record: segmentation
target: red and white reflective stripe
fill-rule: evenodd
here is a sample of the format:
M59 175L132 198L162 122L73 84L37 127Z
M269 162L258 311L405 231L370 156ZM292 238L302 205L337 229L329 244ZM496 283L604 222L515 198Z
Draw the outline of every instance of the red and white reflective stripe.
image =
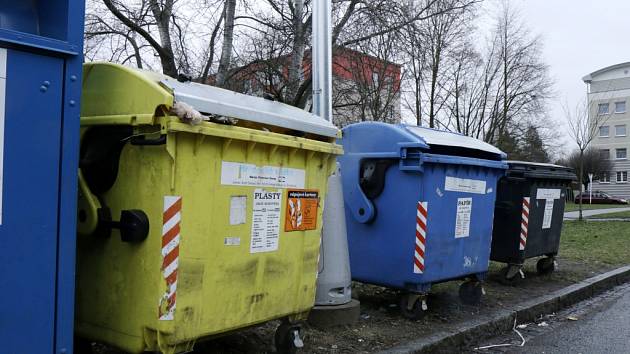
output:
M529 212L530 208L530 197L523 197L522 217L521 226L520 239L519 250L523 251L525 248L527 239L528 231Z
M178 196L164 196L163 220L162 237L162 270L165 281L166 279L167 290L160 300L159 315L159 320L173 320L176 306L176 297L180 233L182 198Z
M426 238L427 230L428 208L428 202L418 202L417 208L416 225L415 256L414 254L414 273L418 274L422 274L425 269L425 256Z

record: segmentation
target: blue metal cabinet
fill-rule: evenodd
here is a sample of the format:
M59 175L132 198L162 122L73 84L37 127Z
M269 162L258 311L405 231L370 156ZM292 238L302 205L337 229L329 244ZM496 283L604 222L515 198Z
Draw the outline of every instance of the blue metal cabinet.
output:
M3 261L0 272L0 340L2 353L72 353L73 329L76 192L76 180L78 163L79 109L81 77L84 2L71 0L23 1L0 0L0 249Z

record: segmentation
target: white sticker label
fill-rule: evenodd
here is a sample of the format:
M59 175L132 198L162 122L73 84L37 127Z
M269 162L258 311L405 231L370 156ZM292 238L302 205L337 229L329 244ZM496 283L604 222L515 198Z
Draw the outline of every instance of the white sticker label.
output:
M247 196L232 196L230 200L230 216L229 214L230 225L236 225L245 224L246 222Z
M268 166L258 166L250 164L222 161L221 178L221 185L249 186L266 187L291 188L296 188L303 189L305 184L305 170L282 167Z
M546 200L545 201L545 206L543 220L542 229L547 229L551 228L551 224L552 220L554 203L554 199L548 199Z
M224 240L224 245L227 246L239 246L240 244L240 237L225 237Z
M542 199L546 200L553 199L559 199L561 195L561 190L559 189L538 189L536 199Z
M2 225L2 221L3 187L3 175L4 145L5 112L6 92L6 80L7 72L6 74L7 53L7 49L0 48L0 225Z
M261 189L254 190L253 205L250 253L269 252L278 250L278 245L280 229L281 208L282 200L282 190L274 191L268 191Z
M486 181L482 180L464 179L453 177L446 176L445 181L445 190L450 191L470 193L479 194L486 194Z
M472 207L472 198L458 198L457 203L457 212L455 226L455 238L461 238L470 236L470 226Z

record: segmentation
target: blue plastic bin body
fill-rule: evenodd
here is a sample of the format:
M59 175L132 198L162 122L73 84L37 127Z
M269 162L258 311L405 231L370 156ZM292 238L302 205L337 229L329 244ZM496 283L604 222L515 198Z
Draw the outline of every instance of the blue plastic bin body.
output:
M410 126L370 122L351 125L343 129L342 142L345 154L339 158L342 172L352 278L358 281L417 292L427 292L432 284L475 275L483 279L488 269L497 181L506 172L505 154L488 144L457 134ZM423 257L417 247L418 210L420 201L427 211ZM416 265L419 257L423 259L424 267L420 272Z
M77 181L84 11L84 0L0 0L0 246L3 261L0 267L0 333L1 353L71 354L73 350Z

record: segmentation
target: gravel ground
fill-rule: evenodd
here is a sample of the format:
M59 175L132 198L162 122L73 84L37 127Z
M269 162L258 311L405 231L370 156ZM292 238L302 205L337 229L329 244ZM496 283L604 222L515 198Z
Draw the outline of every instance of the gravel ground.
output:
M535 260L529 260L524 269L526 277L516 286L506 286L499 283L501 265L497 263L491 264L489 275L484 287L487 292L479 306L471 306L462 304L458 296L459 280L434 286L428 300L429 311L423 319L415 321L405 319L399 313L398 304L398 293L390 289L358 283L354 283L353 296L361 300L361 316L359 322L353 325L322 330L306 327L303 353L369 353L390 348L414 339L441 331L452 329L473 316L489 316L501 309L511 309L520 302L556 290L613 268L609 266L599 265L594 266L564 260L560 256L558 270L550 275L540 276L536 274ZM274 353L273 335L278 322L274 322L209 341L197 343L195 354L218 353ZM119 351L98 345L96 352L100 354L119 354Z

